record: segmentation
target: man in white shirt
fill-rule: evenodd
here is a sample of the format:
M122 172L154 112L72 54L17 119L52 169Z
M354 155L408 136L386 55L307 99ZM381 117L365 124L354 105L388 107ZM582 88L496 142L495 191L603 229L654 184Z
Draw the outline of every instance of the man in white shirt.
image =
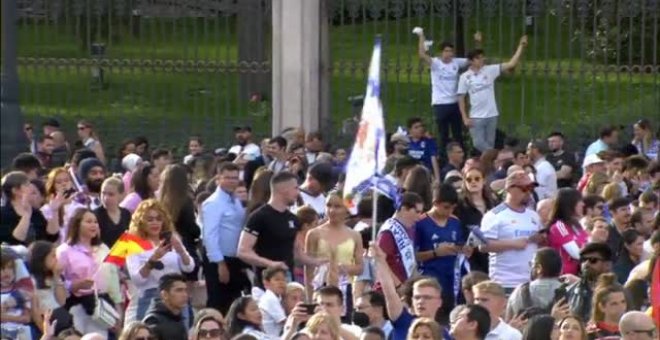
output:
M508 175L505 181L506 196L504 202L487 212L482 219L481 230L487 240L486 244L480 245L480 251L489 253L489 278L501 285L510 293L514 288L523 283L529 281L531 270L530 261L536 252L539 243L546 237L538 231L543 227L539 215L527 207L533 189L536 185L523 170L517 170Z
M287 168L288 153L286 152L287 144L287 140L280 136L278 136L269 140L268 146L270 155L273 157L273 160L269 163L267 167L275 174L286 170Z
M491 323L490 331L485 339L488 340L522 340L522 335L520 332L503 321L501 317L506 307L507 299L504 288L499 284L493 281L483 281L474 286L473 289L475 304L483 306L490 313Z
M546 160L545 155L548 152L546 143L541 140L532 140L527 147L527 153L536 171L536 181L538 185L535 190L540 200L553 197L557 190L557 175L554 167Z
M495 98L494 83L502 71L508 71L516 67L527 44L527 35L521 38L516 52L508 62L495 65L484 65L484 50L476 49L468 53L468 59L470 63L469 69L460 76L457 89L459 107L464 124L470 129L470 134L475 148L482 152L494 147L497 124L497 118L499 114ZM470 98L470 107L469 112L464 98L468 94Z
M252 136L252 131L250 126L246 126L244 127L235 127L233 131L235 136L236 144L231 147L227 153L236 154L236 159L235 163L239 164L243 164L255 159L262 153L258 145L254 144L251 140Z
M440 57L433 57L427 51L426 43L424 33L422 27L416 27L412 32L418 35L418 54L420 59L426 62L430 67L431 77L432 101L432 105L440 137L440 142L439 149L443 160L447 157L444 154L446 146L450 140L449 135L449 129L451 128L452 139L463 147L463 137L461 116L457 100L457 85L460 71L468 66L468 58L454 58L454 47L452 43L448 42L443 42L440 47L441 52ZM478 49L482 42L482 36L480 32L476 32L474 36L475 44Z

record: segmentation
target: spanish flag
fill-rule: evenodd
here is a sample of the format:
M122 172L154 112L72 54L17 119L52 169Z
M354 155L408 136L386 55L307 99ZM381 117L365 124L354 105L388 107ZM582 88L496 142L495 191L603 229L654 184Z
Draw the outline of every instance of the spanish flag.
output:
M653 319L656 324L656 327L660 327L660 258L658 258L655 263L653 270L651 282L651 299L650 299L652 311Z
M112 263L119 267L123 267L128 256L146 251L152 249L153 247L152 243L136 235L125 232L119 238L113 245L104 261L106 263Z

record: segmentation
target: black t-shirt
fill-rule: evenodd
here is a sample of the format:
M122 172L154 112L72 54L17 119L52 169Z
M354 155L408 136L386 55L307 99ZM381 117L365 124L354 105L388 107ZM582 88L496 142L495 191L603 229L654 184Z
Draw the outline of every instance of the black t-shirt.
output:
M556 171L559 171L563 165L571 166L571 178L567 179L557 179L557 183L559 188L568 187L572 187L573 178L572 178L578 168L576 162L575 157L568 152L564 151L561 155L557 156L551 153L546 156L546 160L554 167Z
M294 244L297 233L300 229L300 223L297 217L288 210L281 212L276 210L269 204L265 204L248 216L244 230L258 238L254 248L257 255L273 261L279 261L283 262L291 269L294 264ZM258 268L257 277L260 278L262 268ZM259 278L258 282L262 282Z
M111 248L120 236L128 229L131 219L131 212L124 208L120 208L120 220L116 225L109 216L105 207L101 206L93 211L98 220L101 237L102 242L110 248Z
M22 241L14 238L12 233L20 221L21 217L16 212L10 202L7 202L6 205L0 208L0 243L6 243L10 245L22 245L27 246L34 241L41 240L52 242L56 242L59 238L59 233L52 234L48 234L47 229L48 222L40 210L34 208L31 215L29 229L25 241Z

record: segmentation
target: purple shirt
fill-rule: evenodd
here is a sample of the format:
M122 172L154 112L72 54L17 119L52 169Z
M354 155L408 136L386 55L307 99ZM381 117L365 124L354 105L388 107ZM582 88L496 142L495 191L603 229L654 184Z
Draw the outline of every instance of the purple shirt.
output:
M62 272L67 290L72 293L72 284L77 281L85 279L94 279L98 291L106 292L106 284L101 280L102 276L99 272L100 265L109 251L107 247L102 244L91 249L79 244L71 245L64 243L57 247L56 254L58 262L63 270ZM80 290L75 293L76 296L82 296L94 293L92 288L87 290Z
M125 197L119 205L119 206L128 210L132 213L136 210L138 205L142 202L142 199L138 193L132 192Z

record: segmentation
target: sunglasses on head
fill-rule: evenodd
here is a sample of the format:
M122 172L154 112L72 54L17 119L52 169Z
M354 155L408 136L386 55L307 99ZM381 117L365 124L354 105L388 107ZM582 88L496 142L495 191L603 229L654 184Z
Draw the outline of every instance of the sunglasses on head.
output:
M198 334L199 338L217 338L221 336L223 334L222 329L218 328L214 328L216 329L199 329Z

